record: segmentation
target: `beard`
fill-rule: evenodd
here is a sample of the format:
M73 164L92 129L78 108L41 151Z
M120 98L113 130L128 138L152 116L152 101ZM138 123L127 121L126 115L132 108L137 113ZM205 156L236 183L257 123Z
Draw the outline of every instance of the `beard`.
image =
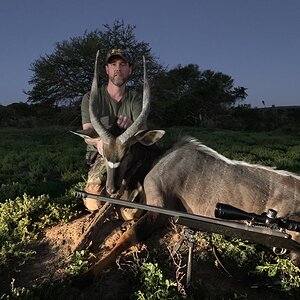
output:
M109 78L111 82L115 85L119 87L123 86L127 81L128 78L126 77L124 77L120 75L116 75L114 76L110 76Z

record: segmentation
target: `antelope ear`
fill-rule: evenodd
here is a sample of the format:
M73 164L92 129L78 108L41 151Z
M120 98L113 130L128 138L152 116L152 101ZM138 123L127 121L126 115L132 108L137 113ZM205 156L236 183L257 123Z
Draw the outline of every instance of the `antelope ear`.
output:
M146 146L149 146L155 143L162 138L165 133L165 131L163 130L143 130L139 131L134 135L137 141L142 144Z

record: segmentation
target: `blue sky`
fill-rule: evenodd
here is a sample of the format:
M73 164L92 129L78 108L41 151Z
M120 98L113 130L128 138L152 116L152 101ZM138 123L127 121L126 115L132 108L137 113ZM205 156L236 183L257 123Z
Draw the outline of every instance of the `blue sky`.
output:
M141 0L97 0L50 0L2 0L0 6L0 34L1 38L0 57L0 104L5 105L14 102L26 101L26 95L21 91L30 89L28 82L33 74L29 70L30 64L40 57L53 52L56 43L77 36L82 36L85 31L104 30L103 24L112 25L115 20L123 20L126 25L136 25L135 33L137 40L149 43L154 54L163 65L173 68L179 64L184 66L190 63L198 64L201 70L209 69L230 75L234 80L234 85L248 87L248 96L245 102L253 107L262 105L262 99L267 106L276 105L300 105L300 0L294 0L153 0L149 1Z

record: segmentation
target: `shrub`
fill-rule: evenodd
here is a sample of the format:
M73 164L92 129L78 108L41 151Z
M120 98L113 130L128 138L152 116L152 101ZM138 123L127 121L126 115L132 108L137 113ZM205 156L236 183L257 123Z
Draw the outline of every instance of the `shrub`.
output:
M176 289L177 285L176 283L170 280L164 278L161 270L159 269L157 264L149 263L144 263L140 269L140 275L141 289L134 294L137 300L143 300L167 299L181 299Z
M36 239L40 231L47 226L53 225L59 222L65 222L69 221L79 213L75 208L77 203L67 204L67 199L63 197L56 202L52 202L48 195L41 195L37 197L32 197L24 193L24 195L13 200L6 200L4 203L0 203L0 265L4 265L8 264L10 260L15 259L19 262L26 260L32 256L33 252L24 248L28 243Z

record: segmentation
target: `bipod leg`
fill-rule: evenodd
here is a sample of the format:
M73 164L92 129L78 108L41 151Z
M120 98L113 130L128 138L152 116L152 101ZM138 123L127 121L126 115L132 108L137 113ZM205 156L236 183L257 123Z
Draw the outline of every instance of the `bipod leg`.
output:
M186 272L186 283L185 287L188 289L190 285L192 269L192 257L194 242L194 231L186 227L184 227L184 231L182 236L173 249L172 254L172 256L179 250L184 242L187 242L188 248L188 258Z
M190 285L192 269L192 255L194 243L194 231L188 228L185 228L184 233L186 239L188 243L188 260L187 265L186 284L186 289L188 289Z

